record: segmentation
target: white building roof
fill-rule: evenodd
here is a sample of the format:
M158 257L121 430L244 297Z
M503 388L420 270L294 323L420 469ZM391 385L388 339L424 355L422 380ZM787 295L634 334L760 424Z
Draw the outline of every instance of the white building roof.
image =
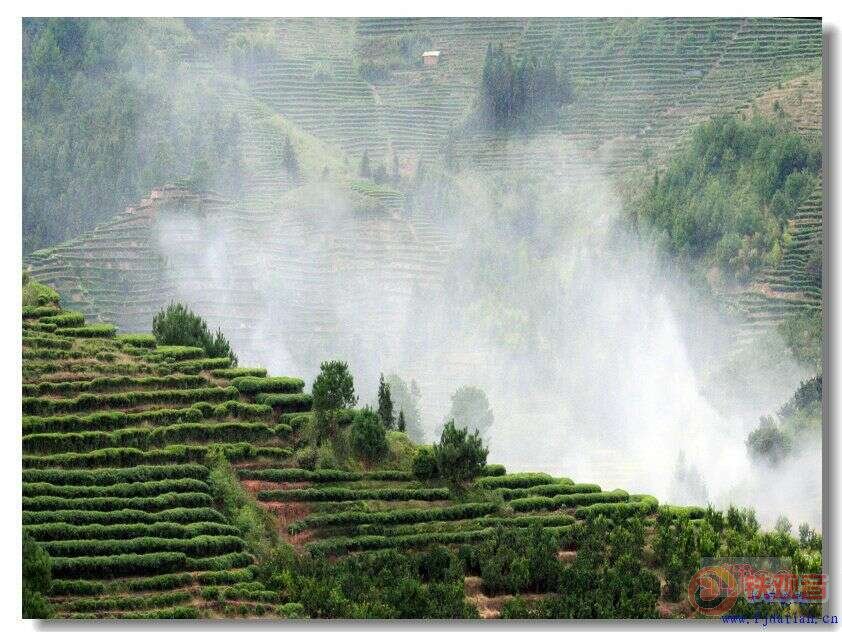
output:
M441 52L441 51L436 50L434 51L426 51L422 53L422 57L426 57L430 56L432 57L436 57L440 56Z

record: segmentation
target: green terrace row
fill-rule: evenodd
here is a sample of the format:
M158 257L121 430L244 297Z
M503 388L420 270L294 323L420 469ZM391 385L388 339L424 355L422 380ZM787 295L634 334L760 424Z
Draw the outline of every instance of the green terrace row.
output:
M43 542L70 540L107 540L150 537L155 538L168 538L189 539L204 535L209 536L217 535L240 536L239 530L232 525L214 522L200 522L184 524L169 522L113 524L109 525L97 524L74 525L69 523L55 522L26 526L25 531L38 541Z
M90 380L81 380L54 382L24 383L22 388L24 396L36 396L44 394L61 394L81 392L119 390L120 389L137 387L154 389L169 388L193 388L207 385L207 379L198 375L171 374L162 376L131 377L127 376L100 377Z
M194 558L180 552L165 551L153 553L131 553L115 555L64 557L51 557L53 576L60 579L87 578L115 578L133 575L154 575L185 571L225 570L247 566L253 563L252 555L242 552L228 553L216 556Z
M106 486L126 483L160 481L172 478L188 478L206 480L209 474L208 468L203 465L192 463L177 465L161 465L139 466L123 468L81 469L74 470L68 469L24 469L22 475L24 483L50 483L60 485Z
M72 452L46 455L23 455L23 468L36 467L59 467L63 468L98 467L128 467L142 465L181 464L202 461L211 447L204 445L169 445L165 448L146 450L135 448L107 448L81 453ZM293 455L290 448L267 446L255 446L249 443L236 443L214 444L221 447L227 459L234 461L263 458L272 459L285 459Z
M238 469L238 474L242 480L250 480L276 482L299 482L303 481L319 483L324 482L357 481L369 480L384 481L407 481L414 480L413 473L397 470L376 470L365 472L354 472L342 470L321 469L309 470L297 468L265 468L261 469ZM505 469L502 465L491 464L485 467L484 474L489 477L494 476L503 476Z
M220 571L210 571L193 574L187 572L166 574L149 577L119 580L111 582L92 580L54 580L51 587L51 596L77 595L91 596L96 595L173 589L195 584L214 586L247 582L253 580L253 573L250 567L240 569Z
M190 601L194 595L187 591L174 591L145 596L112 596L101 598L82 598L60 603L60 611L66 613L78 612L83 613L90 613L104 611L146 610L180 604Z
M63 413L83 412L106 408L130 408L152 405L192 404L200 402L217 402L236 399L240 393L235 386L219 387L214 386L201 388L174 388L159 390L119 392L101 394L85 393L73 398L23 397L23 410L25 414L44 416L52 416ZM309 410L313 401L309 394L299 393L282 394L258 393L255 398L256 402L280 412L305 412ZM185 386L197 380L191 376L173 376L172 383L182 382ZM135 379L149 380L149 384L160 378L131 378ZM258 410L245 406L242 410ZM108 380L112 378L100 378Z
M42 546L51 557L72 557L114 555L134 553L181 552L193 557L206 557L242 551L246 546L241 537L229 535L199 535L191 538L166 538L149 536L125 539L97 540L58 540L43 542Z
M262 404L252 404L235 400L231 400L215 405L209 402L198 402L186 408L144 410L139 412L132 413L105 411L82 416L75 415L27 416L23 418L23 435L37 434L82 432L94 430L107 431L136 426L166 426L183 423L197 423L206 418L224 419L228 417L251 420L259 420L271 417L273 408Z
M431 501L440 500L449 500L451 496L449 488L377 488L373 489L361 488L332 487L326 488L307 487L303 488L282 490L266 490L257 492L257 499L261 501L292 501L311 502L334 501L363 500L375 500L394 501L417 500Z
M343 537L329 538L308 543L305 548L312 554L333 555L339 555L354 551L361 551L391 548L401 549L419 547L424 547L436 544L466 544L480 541L492 537L495 530L493 526L485 529L472 531L438 532L393 536L368 535L353 537ZM555 535L559 536L573 529L574 525L550 527L545 530Z
M210 495L200 492L170 492L156 496L120 497L94 497L72 498L49 496L23 496L23 507L24 511L40 512L66 510L99 511L119 511L125 509L131 509L150 512L155 512L167 509L180 508L207 507L213 505L213 500Z
M162 480L124 483L102 486L72 485L60 485L43 482L23 482L23 497L44 496L52 496L65 498L126 497L156 496L161 494L173 492L187 492L210 493L210 488L205 481L192 478L174 478Z
M85 452L111 448L122 448L131 447L141 449L168 446L173 443L258 442L271 442L277 438L284 439L291 435L292 429L289 425L281 423L273 425L236 421L229 422L183 423L151 428L147 427L126 428L110 432L102 431L87 431L72 433L58 433L30 434L23 437L23 449L26 454L53 454L57 452Z

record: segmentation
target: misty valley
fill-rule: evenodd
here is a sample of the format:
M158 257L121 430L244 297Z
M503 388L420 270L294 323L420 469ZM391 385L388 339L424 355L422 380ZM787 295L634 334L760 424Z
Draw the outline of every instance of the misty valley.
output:
M823 147L822 20L784 18L23 18L22 504L24 618L425 619L674 619L755 616L821 617L826 600L823 549Z

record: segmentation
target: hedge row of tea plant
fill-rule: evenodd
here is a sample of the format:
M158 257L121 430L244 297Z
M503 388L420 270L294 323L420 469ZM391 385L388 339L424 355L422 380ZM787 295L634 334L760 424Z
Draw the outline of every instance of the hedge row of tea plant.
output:
M57 452L86 452L110 448L132 448L145 449L167 446L176 442L217 443L256 442L267 441L277 436L285 437L291 432L291 428L283 424L273 427L265 423L236 422L200 423L181 423L151 428L147 427L130 427L110 432L100 431L89 431L74 433L58 433L30 434L23 437L23 450L28 454L53 454Z
M116 326L109 324L93 324L79 327L60 327L56 330L56 334L61 336L77 338L113 338L116 334Z
M556 483L565 484L573 484L569 479L558 479L543 473L520 473L494 476L484 476L476 479L475 483L478 487L486 489L505 488L524 488Z
M450 491L446 488L345 488L339 487L321 488L307 487L297 489L267 490L259 491L257 495L258 500L265 501L295 501L312 502L358 500L376 500L393 501L416 500L446 500L450 498Z
M264 368L255 368L236 367L230 368L215 369L210 372L213 377L224 379L232 379L240 377L254 377L265 378L267 375L267 370Z
M34 525L48 523L63 522L76 525L98 524L102 525L169 522L188 524L200 522L215 522L226 523L225 517L215 509L211 507L193 507L168 509L155 512L129 509L106 511L82 510L75 509L67 510L37 511L25 510L21 513L23 525Z
M300 393L304 387L304 382L301 378L279 376L275 377L242 376L234 378L230 384L241 393L247 394L268 393Z
M202 408L199 403L186 408L144 410L134 413L127 413L116 411L104 411L82 416L74 415L42 416L24 416L23 421L23 434L60 433L81 432L94 430L105 431L110 431L146 423L153 425L165 425L178 423L197 422L205 418ZM208 404L213 411L214 405Z
M116 376L100 377L90 380L81 380L58 382L43 382L28 384L23 384L23 396L35 396L45 394L62 394L80 392L112 390L130 387L137 387L161 389L177 389L201 387L207 384L207 380L203 377L195 375L171 374L173 375L144 377Z
M280 413L307 412L312 408L312 395L305 393L259 393L255 395L255 402L268 406Z
M199 371L224 369L230 367L231 363L230 359L226 357L219 357L217 358L201 358L168 363L159 365L157 371L161 374L166 374L176 372L180 373L193 374L201 372Z
M24 347L30 347L34 349L57 350L70 350L73 345L73 341L53 334L41 334L32 332L23 336L22 343Z
M33 305L25 305L22 309L22 316L24 319L31 318L42 318L60 314L62 310L59 307L50 305L37 306Z
M117 341L122 344L137 348L151 349L156 347L157 343L153 334L117 334Z
M508 500L533 496L550 496L563 495L575 493L597 493L601 491L600 485L592 484L556 484L540 485L534 487L510 489L506 488L500 489L500 493L504 499Z
M238 397L238 392L233 388L208 387L192 389L175 389L148 391L136 391L102 394L83 394L75 398L61 399L53 399L34 397L23 397L23 410L24 414L45 415L79 412L104 408L130 408L144 405L191 404L200 401L216 402Z
M64 311L57 314L45 316L40 319L40 323L46 323L53 324L59 327L76 327L84 325L85 321L84 313L72 311Z
M64 467L69 468L92 467L126 467L140 465L176 464L202 461L211 446L189 445L170 445L164 448L145 451L135 448L109 448L82 453L68 453L44 455L23 455L23 468L38 467ZM260 447L247 443L230 443L228 444L212 444L221 446L227 458L232 461L255 458L266 456L272 458L286 458L293 453L287 448Z
M157 553L73 557L69 558L57 557L51 557L51 568L53 577L66 579L95 577L106 578L113 578L131 575L153 575L184 570L188 567L188 556L183 553L173 552L161 552Z
M242 469L238 471L239 478L246 480L255 480L275 482L312 482L316 483L366 480L379 481L410 481L415 479L410 472L398 470L377 470L365 472L353 472L341 470L322 469L310 470L295 468L285 468L281 469L268 468L264 469Z
M651 514L657 510L658 506L657 500L653 497L649 496L645 496L639 500L633 500L629 502L613 503L598 503L585 507L581 507L576 510L576 518L585 519L597 515L603 515L614 519L621 518L626 518Z
M512 500L509 504L513 510L521 512L543 510L553 510L568 507L575 507L589 505L597 503L623 503L629 500L629 494L621 489L610 492L578 493L557 495L550 497L538 496Z
M201 522L182 524L171 522L157 522L149 524L139 523L106 525L98 524L77 525L61 522L24 526L26 532L39 542L45 542L57 540L100 540L123 539L147 537L188 539L203 535L222 535L236 536L241 533L235 526L216 522Z
M118 555L131 553L180 552L192 557L205 557L243 551L245 544L241 537L226 535L221 536L202 535L187 539L150 537L104 540L65 540L42 542L41 546L52 556L64 557Z
M543 528L565 526L572 525L576 520L568 514L557 514L506 517L502 516L490 516L454 521L440 521L404 524L395 526L385 526L377 524L362 524L356 529L360 534L371 535L403 535L461 530L473 531L490 527L512 527L525 528L533 526L539 526Z
M51 483L23 483L23 496L48 496L68 498L116 497L130 497L153 496L173 492L191 492L210 493L210 489L207 483L201 480L189 478L179 478L144 482L122 483L104 486L58 485Z
M129 592L160 591L189 586L194 583L194 577L189 573L182 572L141 578L120 580L109 582L94 580L53 580L50 589L50 596L67 596L71 595L86 596L101 595L109 593L114 594Z
M384 536L370 535L354 537L342 537L330 538L308 543L305 548L312 554L331 555L339 555L350 552L390 548L401 550L412 547L423 547L438 544L461 544L479 541L489 537L494 533L493 528L476 531L441 532L398 536Z
M23 469L23 482L41 482L45 483L101 486L128 483L164 480L174 478L186 478L206 480L209 473L208 468L203 465L192 463L176 465L143 465L126 468L80 469L75 470L61 469Z
M24 511L32 511L37 512L59 510L103 511L129 509L153 512L167 509L205 507L212 505L213 499L206 493L189 492L183 493L173 492L156 496L127 498L121 497L66 498L50 496L23 497L22 502Z
M333 513L313 514L288 526L289 533L294 534L309 528L318 528L330 526L340 526L366 524L379 525L405 524L438 521L451 521L488 515L496 512L499 507L496 503L467 503L445 507L441 507L417 509L401 509L377 512L363 511L345 511Z
M84 598L62 603L62 610L68 612L89 612L110 611L143 610L179 604L189 601L192 597L191 593L186 591L178 591L174 592L168 592L147 596L116 596L101 598Z

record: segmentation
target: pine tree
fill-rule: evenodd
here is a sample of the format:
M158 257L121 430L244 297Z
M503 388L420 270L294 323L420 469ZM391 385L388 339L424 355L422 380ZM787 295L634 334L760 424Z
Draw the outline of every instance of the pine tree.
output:
M364 152L360 162L359 175L364 178L371 178L371 174L372 176L370 161L367 149Z
M391 177L393 184L399 184L401 179L400 170L399 160L397 154L393 152L392 159L392 170Z
M297 186L300 182L301 176L300 169L300 165L294 149L289 138L287 136L283 150L282 163L292 183Z
M400 409L398 417L398 425L397 429L401 432L406 432L406 423L404 414L403 409Z
M386 382L382 373L381 373L378 392L378 413L386 429L392 429L394 425L393 403L391 399L391 393L389 385Z

